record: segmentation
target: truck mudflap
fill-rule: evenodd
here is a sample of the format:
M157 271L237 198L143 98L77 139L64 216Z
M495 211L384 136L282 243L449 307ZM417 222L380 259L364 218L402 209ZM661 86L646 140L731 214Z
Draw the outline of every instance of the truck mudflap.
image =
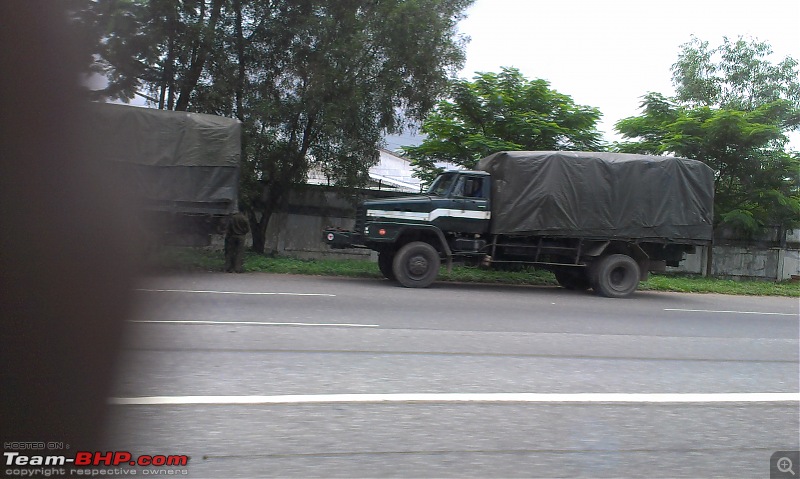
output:
M331 249L342 249L364 247L363 242L363 237L358 233L354 231L335 229L330 228L323 231L323 240Z

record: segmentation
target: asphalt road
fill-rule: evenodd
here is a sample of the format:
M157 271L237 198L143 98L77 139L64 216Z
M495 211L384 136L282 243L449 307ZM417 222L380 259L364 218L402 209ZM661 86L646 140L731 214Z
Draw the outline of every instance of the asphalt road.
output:
M109 447L141 454L189 454L189 477L770 477L770 457L775 451L800 449L799 305L797 299L641 292L621 301L553 288L441 284L422 290L404 289L385 281L256 274L197 274L152 278L137 291L139 309L129 328L113 400Z

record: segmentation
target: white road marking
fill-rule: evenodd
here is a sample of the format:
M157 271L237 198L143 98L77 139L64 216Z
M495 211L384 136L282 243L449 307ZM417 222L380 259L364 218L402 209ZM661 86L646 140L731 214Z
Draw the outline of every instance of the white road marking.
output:
M354 327L373 328L380 327L380 325L372 324L335 323L312 323L290 322L263 322L241 321L218 321L196 320L130 320L129 322L135 323L188 324L211 325L249 325L272 326L303 326L312 327L316 326L325 327Z
M680 309L664 309L664 311L683 312L697 312L714 313L737 314L769 315L790 316L799 316L800 314L790 313L768 312L741 311L712 310L681 309Z
M514 393L426 393L422 394L344 394L310 395L246 396L165 396L143 397L116 397L108 399L111 405L183 405L206 404L224 405L293 404L345 403L411 403L488 402L541 403L709 403L750 402L768 403L781 402L800 402L800 393L748 393L666 394L592 393L564 394Z
M282 292L247 292L225 291L203 290L190 290L168 289L136 289L136 291L151 292L166 292L187 293L210 294L246 295L273 295L296 296L308 296L331 297L337 296L333 294L313 293L304 293Z

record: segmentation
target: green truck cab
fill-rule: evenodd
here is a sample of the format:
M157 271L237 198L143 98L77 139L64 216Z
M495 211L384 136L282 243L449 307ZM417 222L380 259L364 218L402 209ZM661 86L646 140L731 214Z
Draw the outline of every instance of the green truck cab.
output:
M365 201L358 207L354 230L325 229L322 239L332 248L367 248L377 252L380 270L386 277L406 287L428 287L436 278L443 262L448 268L456 261L492 267L528 265L552 271L565 289L592 290L606 297L624 297L633 293L649 271L663 271L667 265L675 266L697 247L712 243L713 171L701 162L679 158L592 152L499 152L480 161L475 171L450 171L439 176L424 195Z

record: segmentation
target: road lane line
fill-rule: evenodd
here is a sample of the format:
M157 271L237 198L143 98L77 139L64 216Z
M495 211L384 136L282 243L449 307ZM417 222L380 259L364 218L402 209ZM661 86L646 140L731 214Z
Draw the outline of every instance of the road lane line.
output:
M524 403L702 403L757 402L761 403L786 402L800 402L800 393L751 393L667 394L605 393L552 394L526 393L425 393L421 394L344 394L310 395L244 396L162 396L140 397L115 397L108 399L111 405L194 405L203 404L226 405L303 404L358 403L443 403L458 402L501 403L505 402Z
M333 294L313 293L304 293L282 292L248 292L226 291L204 290L191 290L169 289L136 289L136 291L147 292L163 292L186 293L207 294L240 295L270 295L293 296L306 296L329 297L334 297L337 296Z
M337 323L313 323L291 322L260 322L238 321L219 321L197 320L131 320L128 322L135 323L173 324L188 324L211 325L248 325L271 326L301 326L312 327L316 326L325 327L346 327L369 328L377 328L381 325L371 324Z
M685 309L675 309L665 308L664 311L679 312L694 312L717 313L740 314L765 315L794 316L799 316L800 314L790 313L768 312L739 311L713 310Z

